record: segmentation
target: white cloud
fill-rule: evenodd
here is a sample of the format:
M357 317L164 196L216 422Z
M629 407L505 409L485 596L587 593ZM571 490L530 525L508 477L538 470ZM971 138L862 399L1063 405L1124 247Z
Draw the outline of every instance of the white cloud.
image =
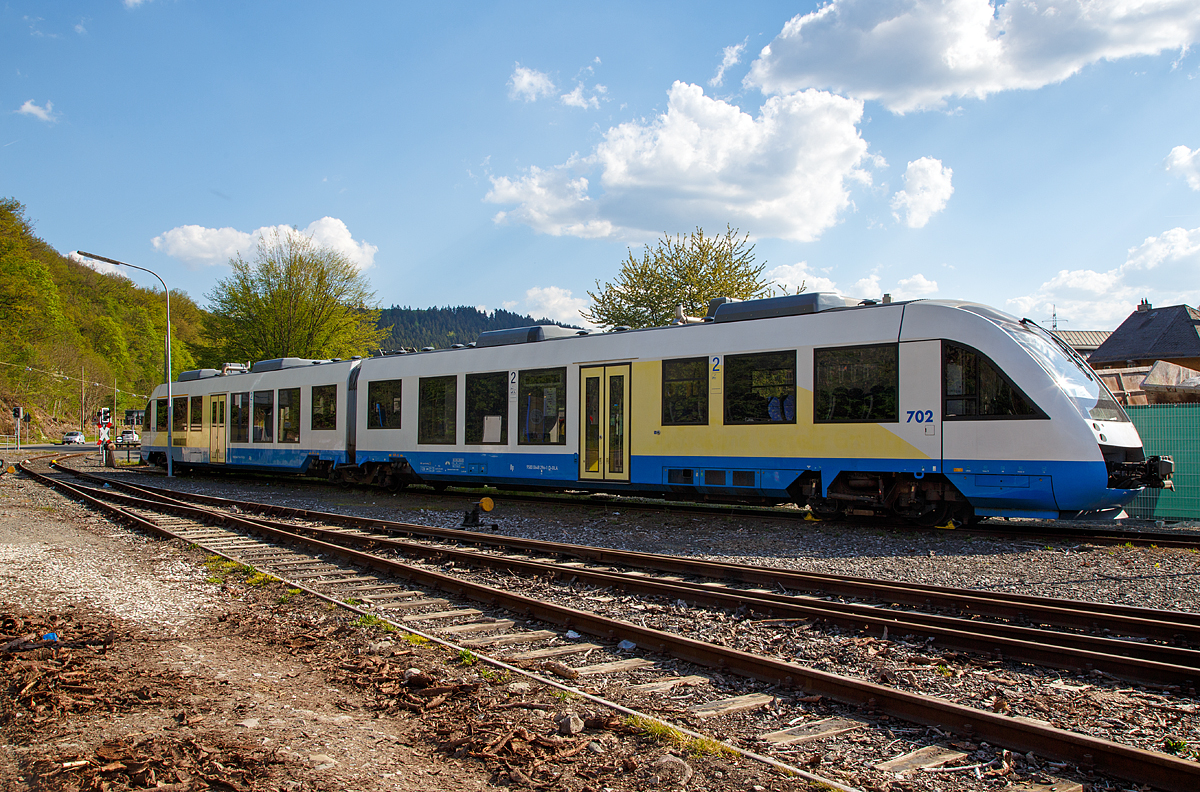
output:
M891 204L894 216L899 220L904 212L903 222L910 228L922 228L928 223L932 215L942 210L945 206L953 192L951 169L943 166L940 160L929 157L923 157L917 160L909 162L904 177L905 188L894 195Z
M744 83L770 93L786 93L809 88L829 89L859 99L876 99L895 112L942 107L949 96L983 98L998 91L1036 88L1062 81L1094 62L1186 49L1200 38L1200 5L1193 0L1012 0L994 5L988 0L835 0L812 13L793 17L753 64Z
M1053 311L1070 322L1074 330L1113 328L1127 317L1143 297L1158 305L1196 304L1200 299L1200 288L1195 273L1200 270L1200 228L1188 230L1178 227L1146 240L1141 245L1129 249L1124 263L1108 271L1082 270L1062 270L1031 294L1013 298L1007 301L1025 315L1039 320L1050 316Z
M614 228L611 222L597 218L593 203L588 195L588 179L583 176L572 178L572 171L578 160L573 159L562 165L546 171L532 165L527 175L511 179L507 177L491 177L492 188L485 197L487 201L500 204L513 203L520 204L515 210L498 212L494 219L498 224L511 220L525 224L538 231L557 236L567 235L585 238L600 238L613 235Z
M532 287L526 291L524 305L526 312L536 319L548 318L558 322L580 326L593 327L582 319L580 312L588 307L587 299L573 297L570 290L554 286ZM506 308L512 303L504 303Z
M739 63L749 40L747 39L736 45L727 46L723 50L723 58L714 76L708 83L711 87L720 87L723 83L726 71L733 66Z
M135 8L147 2L150 2L150 0L124 0L124 5L128 8Z
M522 177L494 177L485 201L517 205L515 209L498 213L495 220L523 222L542 234L647 239L667 231L701 226L720 227L729 222L754 235L811 241L836 222L849 203L846 179L869 184L872 176L859 166L869 155L857 127L863 103L816 90L767 99L756 118L729 103L707 97L700 86L677 82L670 88L667 111L651 119L627 122L609 129L591 154L548 169L533 167ZM604 191L594 196L590 192L595 182Z
M902 279L898 282L897 287L892 293L897 300L910 300L936 293L939 289L936 281L929 280L922 273L918 273L909 278Z
M326 216L310 224L302 233L312 237L317 243L340 252L361 270L373 266L378 247L364 241L355 241L347 226L339 219Z
M584 109L598 109L600 97L607 93L606 86L598 84L593 87L591 95L585 95L585 89L582 83L577 83L572 91L560 97L563 104Z
M1200 149L1193 151L1186 146L1181 145L1173 148L1167 159L1167 171L1179 171L1186 180L1189 187L1193 190L1200 191Z
M293 228L283 225L261 227L251 232L243 232L230 227L210 228L197 225L184 225L172 229L152 239L154 248L195 267L207 265L224 265L237 254L247 258L253 254L260 238L273 232L283 234L296 232ZM326 216L312 223L298 232L312 238L317 243L340 252L361 270L373 265L377 247L364 241L355 241L345 223L339 219Z
M847 291L841 290L836 281L826 276L832 269L812 271L807 263L802 261L796 264L779 266L765 272L769 283L793 294L798 286L804 284L806 292L833 292L854 298L880 299L884 292L881 276L877 271L858 279ZM897 300L908 300L921 298L938 292L937 283L918 273L908 278L900 279L889 293Z
M882 295L883 291L880 284L881 280L880 276L876 272L872 274L856 281L852 288L852 294L866 298L874 299L878 298Z
M765 273L769 283L789 293L794 293L796 289L803 285L807 292L834 292L839 291L834 281L820 274L816 274L809 270L807 263L803 261L793 265L783 265L775 267Z
M508 82L509 90L508 94L510 98L531 102L543 97L548 97L554 94L556 87L548 74L537 70L523 67L518 62Z
M32 116L46 122L55 122L57 118L52 111L52 102L47 101L44 107L38 105L32 100L27 100L19 109L13 112Z

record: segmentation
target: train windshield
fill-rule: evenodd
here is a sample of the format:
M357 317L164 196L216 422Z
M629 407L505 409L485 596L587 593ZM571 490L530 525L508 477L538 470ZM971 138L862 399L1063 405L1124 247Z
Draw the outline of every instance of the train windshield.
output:
M1129 418L1100 379L1075 351L1039 326L1025 319L1018 326L1005 322L1002 328L1028 351L1051 376L1054 381L1070 398L1084 418L1090 420L1128 422Z

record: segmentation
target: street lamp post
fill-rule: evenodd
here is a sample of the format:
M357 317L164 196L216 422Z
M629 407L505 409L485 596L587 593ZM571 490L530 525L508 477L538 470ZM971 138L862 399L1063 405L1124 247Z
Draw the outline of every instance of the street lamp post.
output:
M168 437L167 460L167 477L173 477L173 420L174 408L171 387L171 334L169 290L161 277L152 270L83 251L77 251L78 255L88 258L105 262L110 264L137 269L150 274L157 278L163 286L166 297L166 363L165 378L167 389L167 429Z

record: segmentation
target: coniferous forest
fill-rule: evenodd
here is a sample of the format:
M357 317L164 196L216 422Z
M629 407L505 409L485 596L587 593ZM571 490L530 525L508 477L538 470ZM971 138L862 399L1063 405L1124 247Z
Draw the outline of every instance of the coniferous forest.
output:
M473 343L481 332L542 324L556 324L552 320L544 318L535 321L531 316L517 314L500 308L490 313L468 306L421 309L394 306L382 310L379 322L380 327L391 327L391 331L385 342L384 349L414 348L419 349L426 347L444 348L457 344Z

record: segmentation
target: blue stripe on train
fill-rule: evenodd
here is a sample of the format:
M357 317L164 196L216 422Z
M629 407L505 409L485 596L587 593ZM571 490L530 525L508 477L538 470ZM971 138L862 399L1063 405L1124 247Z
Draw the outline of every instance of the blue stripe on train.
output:
M213 465L218 467L269 470L299 473L305 472L314 461L321 460L342 464L348 460L345 451L322 449L305 449L299 446L265 445L257 448L230 447L226 449L226 462ZM187 465L208 464L208 448L175 447L171 457L176 464ZM141 452L142 459L148 459L151 453L165 454L168 448L164 446L143 446Z
M358 464L406 459L417 475L430 480L466 484L490 483L533 486L570 485L653 492L679 491L732 496L740 494L787 499L787 488L805 471L820 472L825 487L842 471L909 472L920 476L931 460L820 458L639 456L631 458L631 481L579 481L577 454L560 452L520 453L474 452L449 449L398 453L361 451L355 456ZM1057 517L1061 513L1119 508L1130 502L1137 492L1107 489L1107 470L1104 462L1020 462L991 460L945 460L942 471L982 516ZM226 467L269 469L303 472L316 458L346 464L345 452L274 447L228 448ZM691 471L691 485L686 484L672 471ZM174 460L186 464L181 448L175 448ZM143 454L165 451L165 447L143 448ZM706 473L723 474L724 485L711 483L723 477Z

